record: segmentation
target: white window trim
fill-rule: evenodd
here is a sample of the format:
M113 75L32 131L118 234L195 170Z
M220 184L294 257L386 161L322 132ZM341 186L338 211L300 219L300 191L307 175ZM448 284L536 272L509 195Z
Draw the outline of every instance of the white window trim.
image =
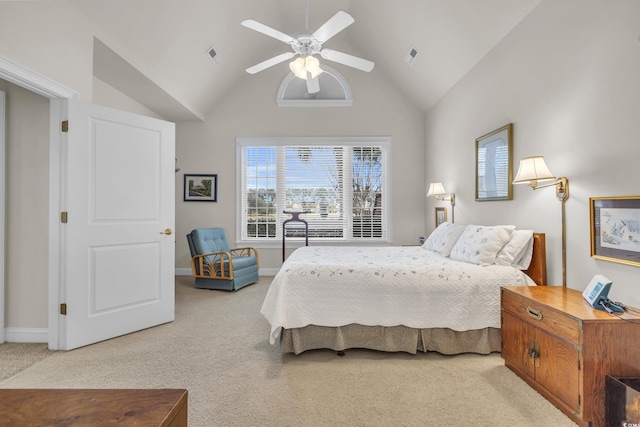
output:
M321 80L325 80L320 84L321 92L327 79L332 79L336 81L338 85L342 90L343 95L342 99L298 99L284 98L289 85L293 82L296 77L293 73L289 73L282 81L277 94L276 102L279 107L351 107L353 100L350 87L344 76L332 67L323 64L323 68L324 72Z
M386 136L368 137L236 137L236 210L237 214L236 229L236 245L243 246L248 245L258 248L282 248L282 241L278 239L273 239L274 242L254 239L242 239L242 197L239 196L242 190L242 151L244 146L291 146L300 145L333 146L339 145L348 146L380 146L384 148L383 169L385 178L382 184L383 193L387 200L384 206L384 216L387 227L386 238L374 239L357 239L341 240L324 239L320 242L314 240L313 245L347 244L353 246L365 246L389 244L393 241L392 231L391 204L391 137ZM287 248L304 246L304 238L291 238L286 240Z

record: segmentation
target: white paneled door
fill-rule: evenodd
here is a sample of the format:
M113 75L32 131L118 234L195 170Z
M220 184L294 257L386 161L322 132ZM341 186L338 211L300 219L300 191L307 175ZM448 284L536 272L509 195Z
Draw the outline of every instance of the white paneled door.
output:
M85 103L68 100L68 128L62 150L63 166L61 229L61 311L67 314L60 314L63 348L68 350L172 321L174 317L174 263L175 242L173 233L175 220L174 200L175 182L175 124Z

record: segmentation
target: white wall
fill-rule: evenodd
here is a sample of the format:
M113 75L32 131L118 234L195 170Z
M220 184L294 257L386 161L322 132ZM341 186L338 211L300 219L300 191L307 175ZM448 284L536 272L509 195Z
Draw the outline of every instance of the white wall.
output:
M31 69L58 83L74 89L78 93L81 100L91 101L92 89L93 59L92 53L93 45L93 37L92 24L75 8L66 1L19 1L15 2L0 2L0 54L24 67Z
M8 82L0 79L0 88L6 92L7 121L6 148L6 223L5 240L5 327L9 329L22 328L47 328L48 256L48 200L49 178L49 100Z
M254 76L246 75L241 84L229 91L223 106L212 112L204 123L183 122L177 124L177 158L181 170L176 176L176 210L177 226L176 267L190 269L190 257L185 235L196 227L223 226L231 243L235 242L236 222L239 216L236 210L236 136L391 136L392 237L395 244L415 244L419 235L424 235L424 117L415 107L399 96L379 72L365 73L355 70L339 69L351 86L354 100L352 108L292 108L278 107L275 102L277 90L286 73L281 67L275 67ZM218 203L183 202L183 173L218 173ZM259 249L261 269L278 269L281 264L281 245L278 240L274 249Z
M131 98L100 79L93 77L93 98L92 103L116 109L159 119L167 120L159 114L136 101Z
M614 281L610 297L640 307L640 295L637 285L640 268L590 258L589 197L639 195L637 168L640 155L640 83L639 2L632 0L601 1L597 0L545 0L426 115L426 181L443 180L446 190L457 193L456 222L493 224L512 223L521 228L531 228L547 234L547 256L550 284L561 284L561 207L551 188L532 191L528 186L514 186L513 201L474 202L475 180L474 139L510 122L514 122L514 169L522 156L543 155L552 173L570 179L570 197L567 203L567 279L569 287L583 290L595 273L603 274ZM433 228L433 206L443 204L428 200L427 225Z

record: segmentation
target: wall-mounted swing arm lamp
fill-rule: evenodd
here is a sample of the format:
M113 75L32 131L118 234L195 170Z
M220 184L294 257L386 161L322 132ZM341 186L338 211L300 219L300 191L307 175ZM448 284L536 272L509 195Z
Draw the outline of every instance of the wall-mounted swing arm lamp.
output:
M512 184L528 184L534 189L556 186L556 197L562 204L562 281L563 287L566 287L566 224L565 203L569 196L569 183L567 177L562 177L556 178L550 171L546 165L543 156L534 156L524 158L520 160L519 168L515 178ZM543 185L538 185L539 182L547 182L548 181L554 181Z
M443 186L441 182L431 182L426 197L435 197L436 200L450 201L451 205L451 222L454 223L454 214L455 198L455 194L452 193L448 195Z
M534 189L556 186L556 198L560 201L565 201L569 198L568 179L564 177L556 178L550 171L546 165L543 156L534 156L521 159L518 171L512 184L528 184ZM548 181L556 181L551 183L543 185L538 185L539 182L545 182Z

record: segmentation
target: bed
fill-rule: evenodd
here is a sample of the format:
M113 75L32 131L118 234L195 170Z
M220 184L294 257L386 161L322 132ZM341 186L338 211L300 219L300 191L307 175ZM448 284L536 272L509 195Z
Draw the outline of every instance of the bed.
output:
M546 285L546 260L545 235L528 230L517 230L512 226L495 226L457 225L446 223L438 227L422 246L349 247L319 246L302 247L292 253L274 278L263 303L261 312L271 325L269 339L271 344L280 344L282 352L296 354L315 349L330 349L340 352L354 347L381 351L410 353L434 351L444 354L474 353L485 354L500 351L500 286Z

